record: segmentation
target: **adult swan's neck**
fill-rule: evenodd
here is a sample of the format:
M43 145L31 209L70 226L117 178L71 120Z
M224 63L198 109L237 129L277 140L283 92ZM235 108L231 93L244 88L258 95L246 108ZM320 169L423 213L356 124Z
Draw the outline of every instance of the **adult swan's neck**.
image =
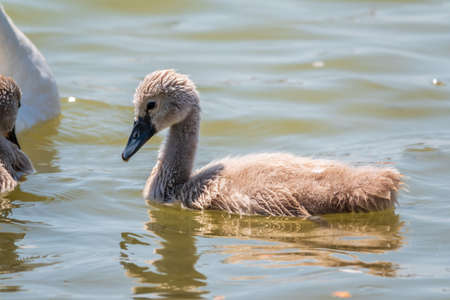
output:
M176 190L188 181L191 175L197 146L199 133L200 115L199 108L194 107L187 117L183 121L172 126L170 129L168 137L165 143L162 147L159 154L158 161L147 181L146 186L143 193L145 198L153 201L162 202L172 202L176 200Z

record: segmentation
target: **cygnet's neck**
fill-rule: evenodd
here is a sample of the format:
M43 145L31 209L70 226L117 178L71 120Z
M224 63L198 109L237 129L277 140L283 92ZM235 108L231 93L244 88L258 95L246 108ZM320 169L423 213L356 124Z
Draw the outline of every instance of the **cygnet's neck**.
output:
M171 202L175 201L177 188L179 188L188 181L191 175L195 157L199 133L200 114L198 108L194 107L187 117L181 122L171 126L166 142L161 148L157 164L154 168L144 191L146 198L160 202Z

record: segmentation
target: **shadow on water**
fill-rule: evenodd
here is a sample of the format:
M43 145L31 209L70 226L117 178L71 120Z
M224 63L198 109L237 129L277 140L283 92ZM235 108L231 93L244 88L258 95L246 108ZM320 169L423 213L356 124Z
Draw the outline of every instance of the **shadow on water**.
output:
M133 293L140 296L149 295L157 295L161 297L187 299L198 299L209 292L200 289L206 285L206 277L196 270L195 266L199 258L195 244L195 233L201 225L197 223L190 211L181 210L163 207L150 210L149 215L150 221L145 226L150 233L156 235L151 241L159 240L158 246L140 240L143 236L131 233L122 233L121 250L121 264L126 271L127 276L138 279L139 284L133 288ZM142 262L134 261L134 252L138 249L133 248L133 254L128 255L129 249L134 245L144 246L143 255L150 258Z
M250 216L244 217L213 211L199 212L161 206L153 206L149 213L150 220L146 225L149 234L122 233L121 250L121 263L126 271L127 276L138 279L139 283L133 289L134 295L161 296L172 298L200 298L209 292L203 289L206 285L206 277L196 270L196 264L201 255L197 249L195 236L222 238L227 238L227 242L214 245L205 254L213 253L226 256L222 263L248 265L259 268L299 268L311 266L336 268L344 272L363 273L386 277L395 277L399 265L385 259L384 253L401 248L403 241L401 231L403 224L394 211L359 214L340 214L323 216L321 222L290 218Z

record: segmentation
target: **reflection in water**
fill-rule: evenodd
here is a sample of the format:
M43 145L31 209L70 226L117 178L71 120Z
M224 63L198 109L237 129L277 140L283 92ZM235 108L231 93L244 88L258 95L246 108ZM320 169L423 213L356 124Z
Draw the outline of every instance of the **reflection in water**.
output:
M29 269L26 266L26 260L19 258L17 252L18 246L16 245L16 241L20 241L25 237L25 233L4 232L0 232L0 280L4 279L4 275L16 272L20 272ZM8 218L12 213L13 208L17 207L17 205L12 203L12 201L6 197L0 196L0 231L3 224L10 224L15 222L15 220ZM20 290L20 286L5 286L0 283L0 292L8 292Z
M144 236L131 233L122 233L122 241L120 245L122 251L121 256L121 264L125 269L127 275L133 278L137 278L142 285L134 287L133 291L135 295L151 294L170 298L195 299L200 298L208 292L200 289L205 285L206 277L195 269L195 265L199 257L195 244L194 233L199 224L195 221L190 211L168 208L155 208L149 211L150 220L146 225L147 230L161 239L157 246L141 241ZM128 250L135 245L144 245L144 252L141 257L153 257L141 263L132 261L134 252ZM151 238L152 244L157 239ZM133 247L132 251L138 250Z
M21 206L20 202L39 202L49 199L39 194L42 189L42 184L38 183L27 182L27 190L37 190L37 194L24 191L20 185L11 193L4 195L0 195L0 291L5 293L23 291L22 287L18 285L2 284L3 280L11 279L11 274L20 272L29 271L42 266L47 266L52 263L47 263L35 262L43 257L37 256L25 256L20 254L20 246L17 244L24 239L25 233L16 231L23 231L22 224L26 224L30 221L19 220L12 217L15 209ZM32 161L38 173L49 173L58 172L59 168L53 165L57 153L53 141L59 125L59 118L42 123L20 134L19 139L22 147ZM36 181L36 175L28 175L28 179L33 176L33 182Z
M24 271L25 269L25 260L20 259L17 253L17 249L18 247L15 242L23 239L25 235L24 233L10 233L0 232L0 280L1 280L5 279L5 275L12 273ZM15 285L4 285L0 283L0 292L11 292L20 291L22 287Z
M0 219L2 220L8 218L10 215L12 211L12 210L15 206L11 201L11 200L0 195Z
M21 287L16 285L3 285L1 281L6 279L10 279L11 276L9 274L33 270L38 267L50 265L48 264L32 262L40 257L21 257L18 253L19 246L16 244L25 238L25 233L4 232L0 232L0 288L0 292L13 292L21 290ZM4 219L0 219L0 224L3 223Z
M403 243L403 238L400 233L403 224L394 211L354 214L341 214L324 216L322 222L313 222L301 219L251 216L247 217L237 216L215 211L192 211L158 205L149 211L150 221L145 225L150 234L122 233L121 250L121 263L129 277L137 278L140 284L132 289L136 295L148 294L168 297L199 298L208 292L201 288L206 285L206 277L197 271L195 266L199 258L196 246L195 235L218 238L225 237L234 239L220 245L209 245L211 252L225 256L223 263L249 265L262 269L312 266L338 268L342 271L356 273L366 272L373 275L391 277L395 276L399 266L393 262L382 260L389 251L399 249ZM234 277L235 280L248 279L248 276ZM256 239L263 243L255 243Z
M2 284L3 280L12 278L10 274L15 273L34 270L36 268L49 265L49 263L39 263L34 261L41 258L40 257L30 256L27 257L19 255L18 251L20 247L17 244L24 239L26 233L22 232L4 232L5 228L11 228L15 231L19 228L17 225L27 223L27 221L18 220L10 217L13 213L14 208L20 207L20 205L15 203L9 198L12 194L5 196L0 196L0 292L15 292L23 290L19 285L6 285Z
M379 254L400 248L402 244L402 237L399 232L402 226L398 216L392 211L385 211L363 214L344 214L330 215L323 217L326 221L320 223L290 218L278 218L229 216L216 212L207 212L197 215L196 219L201 225L199 234L208 236L225 237L232 237L242 239L257 239L280 242L273 244L259 244L240 242L234 245L219 246L216 251L227 255L226 263L251 264L264 267L293 267L310 266L337 267L349 272L360 272L365 269L370 274L381 276L395 276L398 265L388 261L377 261ZM376 254L375 262L364 261L361 254ZM365 259L372 259L365 255Z
M61 172L58 160L59 156L58 149L58 132L60 129L61 120L59 116L50 120L40 123L25 131L20 133L18 138L24 151L33 163L36 173L28 175L14 192L9 195L9 198L19 201L26 202L39 202L53 200L58 193L64 186L55 181L65 174Z
M18 272L26 270L26 259L21 259L17 253L18 245L17 247L16 242L20 241L25 237L25 233L0 232L0 274L6 274Z
M54 161L57 156L57 151L54 144L55 137L58 133L58 128L60 124L60 118L55 118L48 121L40 123L37 125L19 135L19 139L24 151L32 161L35 168L39 173L49 173L60 172L60 170Z

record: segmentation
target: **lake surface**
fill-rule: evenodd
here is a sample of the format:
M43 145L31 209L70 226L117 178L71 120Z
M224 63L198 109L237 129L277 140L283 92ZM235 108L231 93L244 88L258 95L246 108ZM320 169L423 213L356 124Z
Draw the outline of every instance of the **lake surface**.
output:
M62 115L18 135L23 147L34 163L37 173L28 177L16 191L0 199L0 299L224 299L331 299L336 291L349 292L337 295L359 299L450 299L450 1L364 0L255 1L221 0L114 1L10 0L2 1L8 13L46 57L57 79L62 99ZM341 160L354 164L379 163L393 165L405 175L406 190L399 193L397 210L365 214L324 215L327 225L293 218L242 217L216 212L202 212L147 205L140 194L165 134L153 139L127 164L119 158L130 132L133 113L131 99L138 82L150 71L169 67L189 75L197 84L203 107L201 135L196 167L223 156L266 151L284 151L306 156Z

